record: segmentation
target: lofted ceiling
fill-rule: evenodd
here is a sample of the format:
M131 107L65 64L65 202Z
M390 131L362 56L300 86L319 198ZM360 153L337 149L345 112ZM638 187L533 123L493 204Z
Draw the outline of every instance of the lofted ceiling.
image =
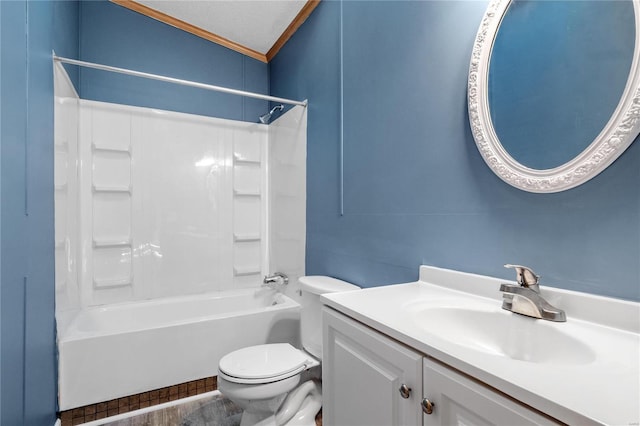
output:
M111 0L115 3L234 50L267 63L279 50L316 7L320 0L136 0Z

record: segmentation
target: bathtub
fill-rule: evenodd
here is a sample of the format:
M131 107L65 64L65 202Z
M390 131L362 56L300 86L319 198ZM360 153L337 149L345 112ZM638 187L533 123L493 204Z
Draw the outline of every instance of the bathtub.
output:
M62 315L58 318L59 406L60 411L215 375L219 359L228 352L246 346L268 343L285 342L298 343L300 305L289 297L266 290L246 289L191 296L110 305L103 307L93 307L71 314Z

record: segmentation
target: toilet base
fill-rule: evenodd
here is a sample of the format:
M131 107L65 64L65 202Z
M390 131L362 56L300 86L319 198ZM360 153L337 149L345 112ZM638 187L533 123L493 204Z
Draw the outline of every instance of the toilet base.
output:
M287 397L276 414L276 424L286 426L315 426L315 418L322 405L322 396L321 385L318 380L308 380L288 394Z
M315 426L318 413L322 407L322 389L319 382L315 382L316 388L315 390L310 392L305 398L297 412L284 426Z
M240 426L277 426L274 414L269 415L265 413L251 413L246 411L242 413L241 419Z
M321 386L318 380L308 380L290 392L286 397L275 414L266 410L256 410L256 406L250 407L254 410L245 410L242 415L240 426L315 426L315 418L322 405L322 401Z

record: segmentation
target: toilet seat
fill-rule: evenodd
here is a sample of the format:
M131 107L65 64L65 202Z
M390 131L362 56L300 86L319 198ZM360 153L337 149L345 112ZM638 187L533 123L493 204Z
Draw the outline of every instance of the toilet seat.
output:
M287 343L279 343L253 346L240 349L226 355L220 360L218 368L220 376L231 382L243 384L260 384L273 382L286 379L314 366L319 365L319 362L303 351L295 348Z

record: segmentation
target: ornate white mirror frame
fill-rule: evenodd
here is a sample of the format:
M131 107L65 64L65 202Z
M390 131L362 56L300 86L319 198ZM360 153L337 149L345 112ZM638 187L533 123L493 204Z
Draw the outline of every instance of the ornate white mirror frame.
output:
M512 186L526 191L538 193L550 193L568 190L585 182L594 177L605 169L631 145L640 130L640 74L639 70L640 50L640 0L633 0L635 20L635 42L633 58L629 76L621 100L605 127L591 144L575 158L559 167L543 170L529 168L514 160L504 148L497 136L491 118L488 100L488 88L489 66L493 44L500 24L511 0L492 0L488 6L475 39L470 66L468 82L468 106L471 129L477 146L484 160L497 176Z

